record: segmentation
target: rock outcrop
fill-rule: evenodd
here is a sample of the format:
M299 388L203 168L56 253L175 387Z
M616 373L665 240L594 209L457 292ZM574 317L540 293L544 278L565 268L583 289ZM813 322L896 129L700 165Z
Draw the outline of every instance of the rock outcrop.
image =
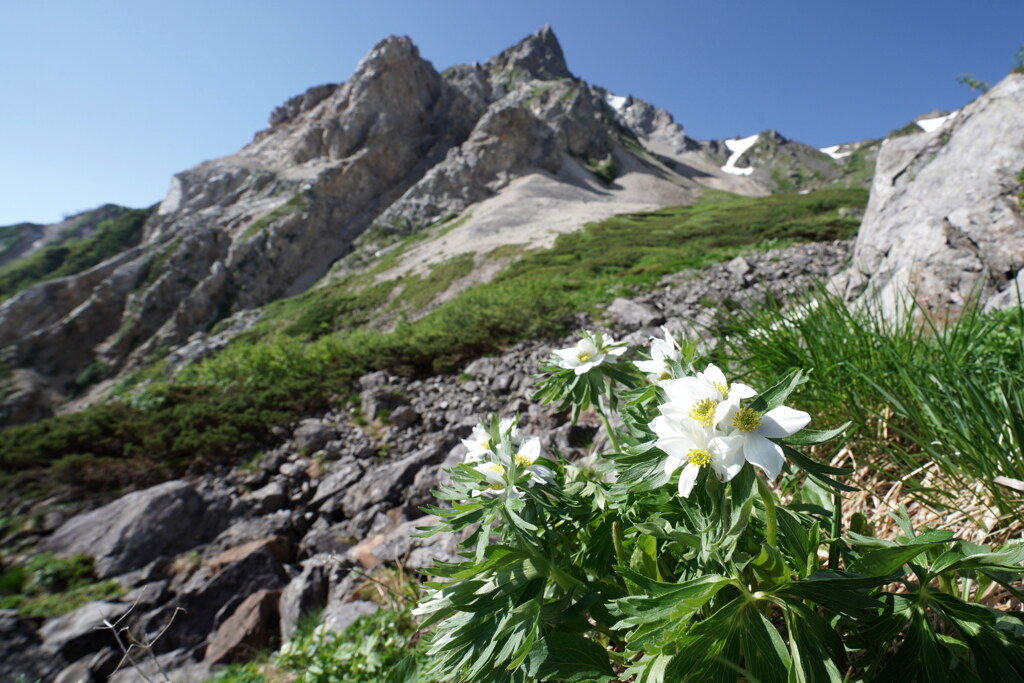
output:
M1022 172L1024 168L1024 75L1011 74L996 86L934 129L887 139L881 146L869 203L855 246L851 270L833 284L851 298L862 296L876 298L885 312L900 313L911 296L927 311L955 313L974 296L987 308L1016 304L1020 270L1024 260L1024 219L1021 212Z

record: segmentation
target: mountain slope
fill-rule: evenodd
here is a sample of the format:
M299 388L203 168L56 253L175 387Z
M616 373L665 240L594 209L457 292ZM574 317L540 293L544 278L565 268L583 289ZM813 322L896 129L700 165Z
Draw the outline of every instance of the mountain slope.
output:
M274 110L267 128L236 154L203 163L174 177L170 191L146 225L141 245L78 275L24 291L0 306L0 352L10 369L25 370L38 395L66 392L90 368L92 379L112 377L160 357L226 317L306 290L360 242L359 262L372 266L380 245L413 233L429 237L388 270L387 277L421 272L467 252L478 255L506 245L549 246L558 234L617 213L651 210L695 201L704 186L757 196L773 189L759 179L725 172L715 144L691 141L668 113L633 98L617 98L572 76L554 33L546 27L485 63L454 67L440 75L407 38L389 37L374 47L344 84L316 86ZM769 163L770 154L758 157L754 163Z

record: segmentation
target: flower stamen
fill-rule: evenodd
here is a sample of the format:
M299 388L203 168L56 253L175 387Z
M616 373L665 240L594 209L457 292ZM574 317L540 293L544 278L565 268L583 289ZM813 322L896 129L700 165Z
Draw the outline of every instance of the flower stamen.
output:
M717 402L710 398L705 398L695 403L689 414L689 416L700 424L705 427L710 427L714 422Z
M687 461L692 464L698 467L705 467L710 463L712 455L708 450L695 448L690 450L687 454Z
M581 351L577 353L577 359L582 363L590 362L591 354L586 351Z
M745 432L752 432L757 430L760 426L762 422L762 414L748 407L744 407L739 409L733 417L732 424L739 430Z
M513 458L516 464L521 467L527 467L533 464L533 460L526 456L520 453L516 453Z
M729 389L728 385L720 383L714 382L713 384L714 388L720 392L723 398L724 399L728 399Z

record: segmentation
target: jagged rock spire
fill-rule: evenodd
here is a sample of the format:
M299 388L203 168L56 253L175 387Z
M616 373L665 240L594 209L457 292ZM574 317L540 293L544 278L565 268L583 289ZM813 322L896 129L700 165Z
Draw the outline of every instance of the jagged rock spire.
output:
M567 66L560 43L549 25L545 26L488 61L488 68L507 72L517 80L528 79L548 80L573 77Z

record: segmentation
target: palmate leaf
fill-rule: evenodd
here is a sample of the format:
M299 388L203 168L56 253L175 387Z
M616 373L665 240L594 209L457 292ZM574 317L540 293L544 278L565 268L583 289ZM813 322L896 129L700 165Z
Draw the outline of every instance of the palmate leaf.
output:
M931 606L939 609L948 619L954 623L973 655L974 663L982 680L1003 681L1024 680L1024 647L1008 641L996 628L996 614L983 606L969 603L947 594L938 592L929 594L928 598Z
M543 654L535 675L541 680L555 680L567 683L579 683L588 682L603 683L614 680L615 676L610 663L607 651L595 642L579 635L559 632L555 631L546 635L530 655L531 658Z
M786 624L789 634L789 647L792 662L789 680L795 683L817 683L827 681L831 683L839 683L843 680L835 661L842 663L845 654L842 639L821 616L798 600L784 599Z
M620 567L616 569L617 573L646 591L647 595L630 596L611 601L610 609L611 613L623 619L612 628L621 629L642 624L665 621L687 621L725 586L731 583L731 579L718 575L707 575L688 581L676 584L654 581L642 575Z

